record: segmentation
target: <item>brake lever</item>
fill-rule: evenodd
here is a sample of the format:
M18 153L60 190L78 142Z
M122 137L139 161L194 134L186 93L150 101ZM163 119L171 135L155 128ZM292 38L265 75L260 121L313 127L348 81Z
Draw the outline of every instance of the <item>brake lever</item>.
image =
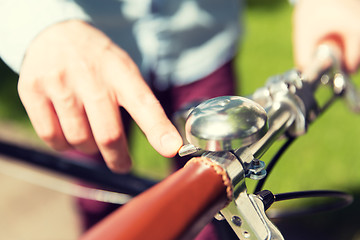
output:
M333 88L335 94L343 96L347 104L351 111L356 113L360 113L360 93L356 86L353 82L349 75L343 70L340 59L341 59L341 50L337 43L329 41L323 44L319 45L319 46L314 56L313 62L310 67L304 70L301 77L304 81L312 82L316 81L325 71L329 72L332 76L332 80L331 84ZM327 79L323 77L320 82L325 85L330 83L329 78Z
M351 79L346 75L344 75L345 82L344 97L348 106L352 112L359 114L360 114L360 93Z

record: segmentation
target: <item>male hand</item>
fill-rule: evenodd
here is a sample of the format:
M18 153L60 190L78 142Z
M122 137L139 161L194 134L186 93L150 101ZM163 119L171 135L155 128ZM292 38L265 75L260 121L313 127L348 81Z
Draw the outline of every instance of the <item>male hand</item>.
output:
M342 59L343 66L348 72L353 73L358 69L360 62L360 2L357 0L299 0L295 7L294 19L294 45L295 61L300 70L306 69L311 63L312 58L319 44L329 41L334 42L341 48L342 54Z
M93 153L100 151L110 169L119 172L126 172L132 167L118 106L124 107L144 132L152 146L161 154L166 157L173 157L182 144L182 140L176 129L167 118L161 106L141 76L138 69L129 56L100 31L84 22L71 20L51 26L38 35L29 46L20 73L18 88L20 97L36 132L47 144L57 150L62 151L74 148L86 153Z

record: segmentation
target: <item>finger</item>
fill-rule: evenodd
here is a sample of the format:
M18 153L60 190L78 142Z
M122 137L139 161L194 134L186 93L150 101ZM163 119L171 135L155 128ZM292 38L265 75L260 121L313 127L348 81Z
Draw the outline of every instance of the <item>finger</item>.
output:
M350 35L346 38L345 47L345 52L344 56L345 60L345 66L347 71L349 71L349 73L355 73L357 70L359 66L360 62L360 54L359 56L360 50L360 39L354 36Z
M82 105L71 86L67 86L67 82L75 81L75 79L64 79L68 77L63 74L52 74L47 79L47 95L50 96L60 123L64 135L68 143L78 150L85 153L92 154L99 151L98 149L91 131L85 111Z
M138 86L133 86L137 89L142 92L132 98L131 99L129 95L129 102L125 103L124 106L142 130L146 136L151 145L161 154L166 157L173 157L178 151L182 144L182 139L176 129L167 117L162 107L151 91L146 88L141 89L141 84Z
M307 68L313 57L315 50L313 42L315 42L315 40L307 38L303 38L305 37L299 33L294 35L294 58L296 67L300 70L303 70Z
M109 94L105 86L97 86L97 84L92 80L88 81L93 83L82 87L81 96L94 138L101 153L109 168L114 171L123 173L129 171L131 167L131 160L129 155L127 143L125 134L124 134L122 122L120 115L120 110L118 105ZM91 75L87 74L87 79L92 79Z
M307 40L313 36L305 36L303 33L303 28L301 24L300 24L302 13L301 8L301 4L299 4L295 9L293 15L293 24L294 26L292 35L293 41L293 48L295 64L298 69L302 71L306 68L305 63L310 60L312 51L310 42ZM302 22L303 25L306 22ZM306 21L307 19L303 20Z
M27 79L23 79L20 77L18 86L18 90L20 98L26 110L30 120L33 126L35 131L42 140L48 145L54 149L59 151L63 151L71 149L71 147L66 140L61 128L60 124L53 106L51 102L45 95L42 91L39 92L37 87L31 86L26 83Z
M167 117L159 102L154 95L137 70L137 68L130 63L123 65L119 61L119 59L112 59L104 66L105 78L114 83L116 91L116 97L118 104L123 106L129 113L143 131L151 145L161 154L166 157L170 157L174 156L182 145L182 139L178 132ZM125 65L127 68L120 67ZM129 74L124 74L126 72Z
M131 163L125 134L124 133L118 106L113 102L104 94L106 96L98 96L95 100L89 99L85 99L85 107L95 140L109 168L117 172L125 172L129 171L131 167Z

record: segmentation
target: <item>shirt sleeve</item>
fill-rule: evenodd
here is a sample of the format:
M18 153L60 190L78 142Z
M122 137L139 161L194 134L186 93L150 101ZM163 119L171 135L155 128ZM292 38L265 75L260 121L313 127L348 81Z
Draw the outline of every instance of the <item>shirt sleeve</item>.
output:
M4 62L16 72L19 73L23 59L25 55L27 48L32 40L43 30L50 25L63 21L71 19L78 19L86 21L91 21L90 17L83 10L75 1L71 0L0 0L0 55Z

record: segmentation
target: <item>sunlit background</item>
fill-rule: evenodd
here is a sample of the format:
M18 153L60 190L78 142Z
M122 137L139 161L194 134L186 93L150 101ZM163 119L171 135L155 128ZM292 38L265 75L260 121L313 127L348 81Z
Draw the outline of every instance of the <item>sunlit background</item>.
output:
M276 193L292 191L321 189L342 190L355 194L355 203L343 210L301 218L294 218L277 222L284 233L290 239L360 239L360 198L360 146L359 142L360 132L360 117L350 111L341 99L327 112L310 127L307 135L302 137L289 149L275 168L264 188ZM293 68L291 33L291 18L292 6L286 1L253 1L248 1L245 17L245 34L243 40L239 45L239 53L236 63L239 85L238 94L247 95L263 85L268 77L281 73ZM40 187L0 173L0 239L76 239L79 233L74 207L70 196ZM2 63L0 69L0 138L44 149L44 146L34 133L18 97L16 89L17 77ZM131 149L136 173L160 180L169 174L171 167L170 160L163 158L151 148L138 128L134 126L131 138ZM303 204L298 202L285 204L281 207L293 207ZM274 151L265 155L263 160L267 162ZM16 168L20 176L24 168ZM356 75L355 81L360 83L360 79ZM253 187L255 183L249 182L249 186Z

